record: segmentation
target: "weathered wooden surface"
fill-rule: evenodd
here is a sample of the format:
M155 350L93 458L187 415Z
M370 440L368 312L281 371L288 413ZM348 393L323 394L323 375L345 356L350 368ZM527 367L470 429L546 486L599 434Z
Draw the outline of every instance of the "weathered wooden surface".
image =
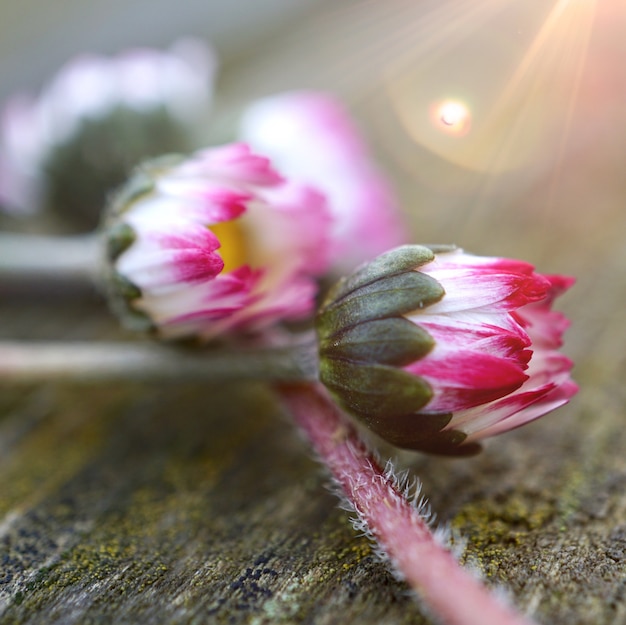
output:
M159 385L3 387L0 396L0 471L3 479L0 494L0 612L4 623L216 623L404 623L425 623L418 605L374 556L366 539L354 534L347 515L326 488L326 480L268 390L256 385L214 388L209 383L195 386ZM597 232L587 230L584 245L568 245L568 229L555 234L555 255L542 260L547 265L569 267L580 282L563 303L574 321L567 344L583 391L571 405L529 427L494 440L481 457L453 461L421 456L405 456L421 479L439 519L466 543L462 559L482 573L488 583L509 591L517 604L545 623L626 623L626 435L624 425L624 361L625 249L617 240L625 227L622 209L597 220ZM96 299L3 300L1 335L26 338L93 337L114 331ZM533 228L519 223L519 248L533 245Z
M47 385L0 388L0 623L136 623L177 625L197 623L261 624L265 623L374 624L431 623L418 604L375 557L366 539L356 535L326 486L327 480L267 388L256 385L211 386L206 385ZM446 460L412 454L400 458L420 477L439 522L451 527L464 561L478 571L489 585L509 593L516 605L547 625L626 623L626 335L624 327L626 304L626 186L623 180L625 134L618 118L615 125L592 126L583 147L566 153L558 167L514 186L514 177L497 181L460 172L419 150L410 153L410 168L392 168L415 224L416 240L455 242L475 252L523 257L547 271L574 274L579 283L561 302L574 324L567 336L567 353L574 358L581 392L570 405L532 425L492 441L482 455L468 460ZM98 298L12 297L0 290L0 336L15 338L95 338L116 333ZM386 110L375 97L357 100L357 112L376 127ZM583 106L571 127L587 128ZM379 129L372 135L383 146L386 134ZM590 49L603 45L598 33ZM452 174L456 186L445 183Z

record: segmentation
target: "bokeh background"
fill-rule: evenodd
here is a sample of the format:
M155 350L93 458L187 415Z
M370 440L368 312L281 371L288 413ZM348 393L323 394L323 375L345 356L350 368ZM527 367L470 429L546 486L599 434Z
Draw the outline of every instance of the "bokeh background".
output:
M617 0L476 0L367 1L275 0L216 2L81 2L65 0L50 7L37 0L16 3L0 1L0 100L16 90L34 91L63 63L84 50L112 53L133 45L167 46L180 35L198 35L212 43L221 62L210 137L216 141L227 137L240 109L254 97L294 88L328 89L348 102L392 177L396 177L405 208L422 240L449 240L474 249L475 231L490 227L494 232L492 253L514 254L518 221L529 221L544 236L537 238L537 261L564 229L574 241L600 222L598 211L621 178L618 163L623 140L622 108L626 95L626 74L622 66L626 12Z
M439 518L467 537L465 558L493 583L511 589L518 604L547 623L626 623L626 432L625 424L626 197L626 5L618 0L305 0L156 1L0 0L0 100L17 89L35 90L62 63L83 50L110 52L137 45L167 46L180 35L200 35L212 43L221 61L209 140L228 138L244 105L257 97L293 88L327 89L345 100L371 143L373 152L394 183L417 242L453 242L475 253L525 258L545 272L575 275L578 283L560 305L573 321L564 350L574 359L581 392L570 405L528 427L495 440L478 459L453 462L419 456L406 459L421 478ZM59 562L60 547L46 546L19 567L2 609L15 622L37 622L41 610L57 605L59 622L70 622L72 596L99 602L74 612L114 623L115 609L101 598L116 589L125 566L143 566L135 575L156 588L154 612L124 586L118 608L146 622L188 622L211 615L236 622L351 622L378 623L429 622L371 555L366 540L355 537L298 440L285 432L266 396L230 401L225 389L214 389L215 406L230 418L229 425L204 424L201 391L182 399L182 391L132 405L133 389L116 399L101 389L90 404L79 389L47 390L4 396L6 459L0 465L11 485L2 509L22 530L65 538L72 559ZM37 304L0 302L1 337L82 338L99 333L105 317L64 304L49 306L45 322ZM76 577L56 577L59 603L48 597L42 583L31 587L34 603L15 600L47 562ZM41 481L47 470L31 457L54 458L68 430L85 448L66 452L51 482ZM255 564L273 598L255 590L243 571L265 557L282 573L275 579ZM117 417L116 425L86 425L79 408L94 410L98 402ZM196 450L194 430L180 430L179 402L187 401L189 424L210 438ZM147 556L157 543L167 572L160 573ZM245 416L256 409L262 416L244 437ZM106 559L93 564L98 542L107 546ZM89 500L89 488L99 493L107 483L112 494ZM144 434L153 415L162 433ZM203 549L220 567L200 563ZM166 486L160 461L170 459ZM241 608L241 588L248 589L247 609ZM18 520L25 509L42 518ZM273 534L256 536L262 526L276 528ZM22 414L30 425L16 428ZM82 530L83 552L75 546ZM303 597L319 597L318 607Z

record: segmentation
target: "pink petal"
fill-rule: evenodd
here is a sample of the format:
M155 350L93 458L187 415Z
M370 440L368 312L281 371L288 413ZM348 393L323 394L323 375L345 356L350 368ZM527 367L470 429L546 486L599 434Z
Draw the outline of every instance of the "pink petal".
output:
M428 412L452 412L466 409L495 400L511 393L521 386L528 377L519 365L498 357L473 351L449 351L441 349L436 345L434 350L424 358L408 366L406 370L424 378L433 388L434 396L428 405Z
M482 416L473 420L460 429L468 432L467 442L488 438L515 429L541 417L567 403L578 392L578 387L572 380L568 380L559 386L553 385L547 385L538 389L512 395L489 406Z
M455 413L449 427L465 431L472 440L476 440L517 427L544 414L565 403L576 393L577 387L569 378L572 362L565 356L556 351L539 349L533 356L528 371L528 380L515 392L508 396L488 404Z
M257 236L257 244L265 258L274 258L276 263L282 263L288 258L292 269L298 268L308 274L317 275L324 273L328 268L331 243L330 238L332 220L325 197L313 188L295 183L287 183L259 193L265 203L264 207L258 206L250 212L251 225Z
M313 279L294 276L286 280L276 292L261 294L257 300L225 321L223 330L234 331L240 331L244 330L257 332L271 325L283 320L294 321L305 318L311 315L318 287Z
M176 291L162 295L152 292L145 295L137 304L138 308L147 310L159 328L160 332L166 339L199 334L214 323L233 314L247 306L250 300L250 294L257 277L247 270L217 276L215 279L198 284L180 286Z
M516 317L532 338L534 344L546 348L559 348L562 343L562 336L571 323L562 313L550 309L555 298L570 287L574 283L574 279L563 276L544 276L551 282L551 287L544 300L524 306L515 312Z
M375 255L406 242L408 234L391 187L381 172L372 161L365 143L347 111L330 95L313 92L293 92L270 97L256 102L245 112L242 122L242 136L256 148L268 155L291 180L316 187L327 197L334 220L332 254L335 265L347 270Z
M457 268L438 268L434 262L420 268L420 272L429 275L441 283L447 293L441 301L429 307L428 314L441 314L473 309L493 312L513 310L528 303L543 299L546 295L549 284L543 277L536 274L528 275L512 273L499 273L485 272L475 269Z
M534 266L524 261L500 257L475 256L467 253L460 249L451 252L438 254L435 261L436 266L441 269L445 269L464 268L468 269L472 268L485 273L509 273L525 275L531 275L534 271Z
M517 323L513 322L510 315L484 315L478 315L476 320L470 320L457 315L420 315L418 320L420 326L427 330L439 345L444 345L446 350L469 350L476 351L502 358L511 359L523 368L529 360L532 353L528 348L531 344L530 338Z
M163 178L158 184L158 190L163 196L176 201L181 218L187 218L207 225L224 221L235 219L245 212L247 204L255 198L255 194L251 191L234 188L223 183L218 183L201 179L183 179L173 176Z
M280 183L284 180L271 166L270 159L252 153L249 147L243 143L235 143L209 149L196 153L195 158L185 163L179 170L180 174L184 176L206 176L224 180L253 185L270 186Z
M152 225L156 230L143 230L140 237L119 258L116 265L116 270L142 289L151 289L157 291L170 290L182 283L193 283L214 278L223 270L223 261L215 251L220 245L216 236L207 229L195 225L175 222L167 227L162 223Z

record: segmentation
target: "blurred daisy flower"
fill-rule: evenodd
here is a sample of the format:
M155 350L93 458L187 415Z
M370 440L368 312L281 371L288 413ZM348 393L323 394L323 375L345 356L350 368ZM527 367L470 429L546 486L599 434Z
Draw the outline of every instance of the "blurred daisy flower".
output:
M321 379L338 402L383 438L400 447L453 455L467 455L480 450L479 440L521 426L566 403L578 390L570 378L572 362L558 351L569 322L562 314L551 309L554 299L574 282L568 277L537 274L529 263L510 259L473 256L455 249L404 246L381 256L335 286L320 309L317 320L321 358Z
M176 42L168 52L145 48L130 49L115 57L84 54L72 60L47 84L38 97L17 94L6 103L0 117L0 205L13 212L32 212L45 208L68 214L86 228L96 226L108 192L123 182L134 165L143 159L174 151L187 152L198 147L198 131L205 125L211 97L215 60L210 50L200 40L187 39Z
M88 230L96 227L110 191L121 185L138 162L167 153L188 153L201 147L206 142L215 60L210 50L200 41L188 39L177 42L169 51L130 49L113 58L89 54L78 57L61 69L37 97L16 95L5 106L0 119L0 207L19 213L34 212L43 209L68 217L79 229ZM238 138L269 159L291 180L315 189L326 198L333 220L329 253L334 271L349 271L362 261L406 241L407 230L390 185L371 158L365 142L344 107L330 95L317 92L293 92L255 101L244 113Z
M267 158L253 154L245 144L232 144L198 152L187 159L179 157L162 158L142 165L114 199L105 224L112 300L123 321L132 327L154 328L162 338L194 337L204 340L235 332L254 332L278 321L299 319L313 315L317 289L316 278L327 270L331 223L324 196L312 188L284 180L271 166Z
M293 180L313 185L327 196L331 212L334 218L332 255L334 264L339 270L349 271L361 262L407 241L407 229L390 185L380 169L374 164L364 140L344 107L328 94L303 91L276 95L256 101L244 113L241 123L240 137L256 150L268 156L277 167Z

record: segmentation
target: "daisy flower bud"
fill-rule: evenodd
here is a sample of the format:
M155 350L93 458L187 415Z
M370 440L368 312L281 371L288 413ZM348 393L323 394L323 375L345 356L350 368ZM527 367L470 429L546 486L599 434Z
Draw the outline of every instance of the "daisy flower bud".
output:
M533 266L518 260L472 256L458 249L441 247L404 246L378 257L335 285L320 309L316 321L320 344L320 378L340 405L388 442L400 447L450 455L468 455L481 450L478 441L525 424L566 403L578 390L569 375L573 363L558 351L563 333L569 324L565 316L551 309L554 298L572 285L572 278L535 274Z
M122 183L136 163L146 158L173 151L187 152L197 147L196 138L207 118L215 61L209 49L199 40L187 39L175 43L169 51L141 48L127 50L115 57L84 54L68 62L45 87L37 98L24 94L11 97L0 114L0 205L16 213L50 208L67 214L87 228L97 225L107 193Z
M333 263L339 270L350 271L358 264L407 241L407 231L393 192L385 177L373 161L367 147L356 126L342 105L329 95L315 92L292 92L269 97L253 103L244 113L241 124L241 137L255 149L266 155L290 178L312 185L326 194L334 220L332 257Z
M330 222L324 197L313 189L284 181L265 158L252 154L245 144L234 144L198 152L187 159L180 157L163 157L142 165L113 199L105 223L110 294L113 307L130 327L156 330L163 338L195 337L204 340L233 331L256 331L280 320L296 320L312 314L317 288L315 277L326 271L329 226Z

